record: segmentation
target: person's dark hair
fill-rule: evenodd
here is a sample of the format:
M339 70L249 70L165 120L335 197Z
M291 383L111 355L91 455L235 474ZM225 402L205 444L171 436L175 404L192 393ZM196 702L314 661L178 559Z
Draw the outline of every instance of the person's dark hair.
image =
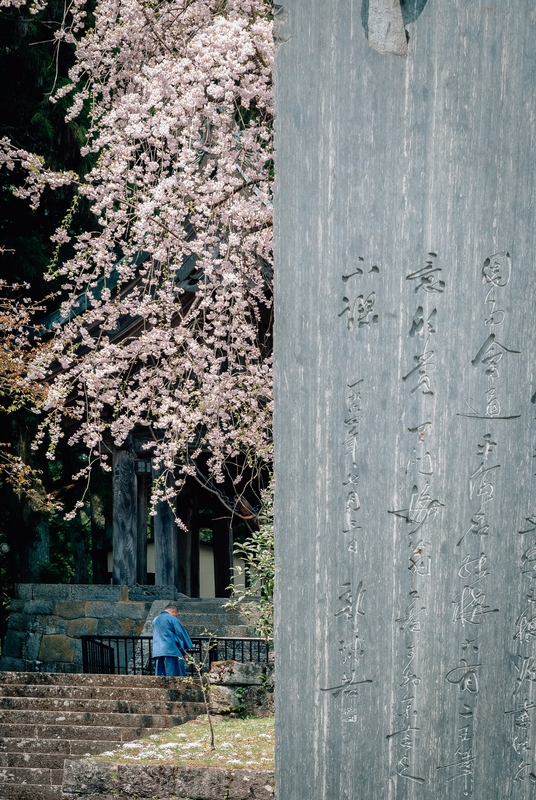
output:
M169 602L166 606L165 609L173 609L178 612L178 605L177 603L172 601L173 602Z

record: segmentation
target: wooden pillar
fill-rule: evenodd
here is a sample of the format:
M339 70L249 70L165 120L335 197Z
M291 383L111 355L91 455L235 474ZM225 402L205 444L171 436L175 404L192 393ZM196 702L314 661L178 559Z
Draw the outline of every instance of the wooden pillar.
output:
M147 532L148 502L150 478L150 461L137 461L136 466L137 501L137 583L143 585L147 584ZM148 469L142 472L139 467L148 465Z
M178 567L179 561L177 527L175 521L175 510L171 508L169 502L158 502L155 509L154 528L155 568L155 585L166 586L178 586ZM157 473L153 473L153 478L158 477Z
M189 597L199 597L200 588L199 561L199 535L198 512L199 499L196 491L190 492L187 486L185 491L178 496L177 512L178 517L183 521L187 529L178 528L179 578L178 589Z
M183 490L177 499L177 516L186 527L178 527L178 581L177 586L178 590L191 598L191 535L192 499L187 490Z
M230 596L231 592L228 588L232 580L232 567L233 561L232 557L233 545L232 531L229 518L216 519L212 522L214 563L215 593L216 597L226 597Z
M113 457L113 575L112 580L114 584L126 585L135 583L137 579L137 537L138 533L137 506L137 492L133 453L127 450L115 450Z
M74 583L79 584L87 584L89 575L88 564L87 542L86 535L83 525L80 510L69 523L69 531L71 550L73 557L74 574L73 579Z
M93 583L98 584L104 584L108 583L108 576L107 553L112 547L113 527L112 516L113 516L110 502L105 502L102 493L95 493L90 496L91 516L91 557L92 565Z
M200 597L200 549L199 526L199 516L197 512L197 507L192 511L192 517L190 525L191 545L190 578L190 597Z

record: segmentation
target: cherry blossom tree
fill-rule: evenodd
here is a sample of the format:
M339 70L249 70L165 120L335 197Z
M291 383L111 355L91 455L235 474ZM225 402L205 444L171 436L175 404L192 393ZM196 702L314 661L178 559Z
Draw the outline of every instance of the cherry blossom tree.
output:
M35 407L42 402L44 391L42 384L27 379L29 362L32 358L31 347L26 334L32 318L42 310L42 306L36 304L27 296L28 286L13 284L7 284L5 280L0 280L0 410L5 414L11 414L25 408ZM5 481L21 496L29 502L33 510L45 512L53 511L59 509L59 503L52 493L46 491L43 483L41 471L30 464L28 459L14 449L11 441L0 441L0 481Z
M109 470L109 441L121 447L134 429L147 431L147 445L163 477L155 485L154 501L178 492L187 474L200 478L199 457L204 453L202 478L222 482L231 464L238 495L245 478L270 463L272 398L271 371L272 71L273 51L270 5L263 0L99 0L89 18L83 0L72 0L56 39L76 45L76 61L67 84L50 99L72 98L68 117L89 116L89 134L83 152L93 166L84 174L50 170L39 155L20 150L7 139L0 141L0 161L7 170L22 165L27 179L14 192L37 207L45 187L73 186L74 202L53 237L57 247L49 275L63 284L61 312L47 347L37 347L25 380L44 387L38 404L42 419L39 437L46 445L50 459L63 436L84 445L89 455L84 474L98 461ZM92 210L94 228L74 235L70 224L79 202ZM0 0L0 5L22 5L21 0ZM66 435L65 415L76 422ZM37 12L44 6L40 0L29 9Z

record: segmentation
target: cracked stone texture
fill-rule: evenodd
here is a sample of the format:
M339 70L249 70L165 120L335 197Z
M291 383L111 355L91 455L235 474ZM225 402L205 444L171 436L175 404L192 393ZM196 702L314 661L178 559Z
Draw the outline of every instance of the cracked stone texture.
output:
M174 767L163 765L146 765L141 770L139 765L117 765L118 779L117 791L127 797L157 797L162 800L176 796Z
M78 761L68 759L65 763L64 780L62 790L66 797L81 797L85 800L102 799L114 797L118 800L137 797L164 800L238 800L274 800L274 772L267 770L229 770L217 768L187 767L176 767L165 765L111 765L88 760Z
M116 767L111 764L80 760L71 760L67 759L64 766L63 785L63 792L79 795L97 794L107 794L116 789L115 778Z
M273 668L264 664L252 663L242 663L230 660L225 661L219 661L212 664L209 675L209 682L214 684L237 685L262 685L269 684L273 679Z
M231 783L229 791L229 800L273 800L274 796L274 775L273 771L265 770L236 770L231 772Z
M192 800L227 800L230 778L229 770L217 768L185 767L178 767L176 774L176 791L178 795L192 798Z

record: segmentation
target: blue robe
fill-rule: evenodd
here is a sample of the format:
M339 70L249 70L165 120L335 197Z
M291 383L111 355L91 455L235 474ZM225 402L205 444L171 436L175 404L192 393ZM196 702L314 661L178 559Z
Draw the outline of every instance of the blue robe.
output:
M156 660L156 675L173 675L182 676L186 675L184 656L185 652L192 647L192 642L186 630L178 618L163 610L153 621L153 656Z

